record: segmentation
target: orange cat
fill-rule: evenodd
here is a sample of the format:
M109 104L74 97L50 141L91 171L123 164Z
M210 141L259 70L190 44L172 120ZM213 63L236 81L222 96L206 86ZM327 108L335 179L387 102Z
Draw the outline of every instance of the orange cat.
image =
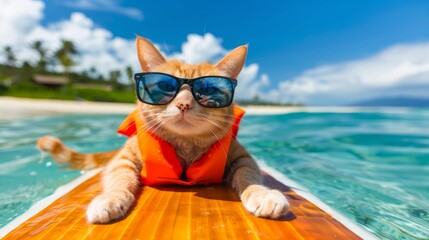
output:
M170 183L187 185L217 182L227 182L236 192L247 210L257 216L277 219L289 211L289 204L283 193L262 186L260 170L252 157L235 139L242 113L240 109L231 104L236 79L243 66L247 52L247 46L237 47L215 65L204 63L193 65L165 59L149 41L139 36L136 41L139 60L144 74L136 74L138 95L139 99L136 110L121 125L119 132L130 137L122 149L106 153L90 154L80 154L64 146L58 139L46 136L38 140L39 149L50 152L55 160L61 163L69 162L74 168L87 169L107 164L103 176L103 192L90 203L87 210L87 218L90 223L107 223L125 216L135 201L138 190L142 184L152 185Z

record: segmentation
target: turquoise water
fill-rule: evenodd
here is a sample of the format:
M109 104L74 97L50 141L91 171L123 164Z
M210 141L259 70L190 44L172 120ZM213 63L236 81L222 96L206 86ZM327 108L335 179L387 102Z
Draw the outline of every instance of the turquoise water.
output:
M124 116L90 116L71 115L67 116L38 117L10 122L0 122L0 228L24 212L37 201L53 193L56 188L67 183L81 175L80 171L72 170L65 166L59 166L48 157L44 158L34 145L39 136L47 135L58 136L73 148L83 152L102 151L120 147L126 139L117 136L115 129Z
M296 113L284 115L260 116L246 116L243 121L239 136L240 140L256 158L281 172L307 189L327 204L348 217L382 239L429 239L429 111L417 110L408 110L400 113L377 112L373 113ZM52 193L57 187L79 176L80 172L53 164L50 158L42 159L39 152L34 148L34 142L39 136L48 134L60 137L70 146L82 152L102 151L120 147L126 139L117 136L115 129L124 117L116 115L91 116L87 115L69 115L27 119L18 121L0 123L0 227L27 209L37 200Z

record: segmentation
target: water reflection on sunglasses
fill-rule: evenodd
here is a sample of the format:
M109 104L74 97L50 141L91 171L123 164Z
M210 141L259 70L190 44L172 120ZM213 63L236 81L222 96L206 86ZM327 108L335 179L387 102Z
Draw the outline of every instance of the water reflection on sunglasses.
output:
M196 92L197 101L201 104L205 106L214 107L219 107L220 105L219 103L211 99L211 96L204 95L197 93Z
M175 91L164 91L164 90L160 88L160 84L158 83L152 83L146 84L143 82L139 91L141 92L142 96L143 99L148 102L161 104L166 103L168 103L175 95Z
M216 107L223 106L227 105L230 98L228 93L222 92L219 91L219 92L209 95L202 94L197 92L195 93L196 99L199 103L205 106L212 107Z

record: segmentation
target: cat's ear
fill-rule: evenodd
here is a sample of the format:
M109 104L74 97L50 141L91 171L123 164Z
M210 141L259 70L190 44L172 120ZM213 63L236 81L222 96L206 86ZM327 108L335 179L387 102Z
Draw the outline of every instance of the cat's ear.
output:
M229 76L227 77L237 78L244 64L246 57L248 48L246 44L242 46L238 47L233 50L216 64L215 67L223 72Z
M157 66L162 64L166 61L162 55L150 41L142 37L138 36L137 35L136 42L137 52L139 61L143 72L147 72L151 71Z

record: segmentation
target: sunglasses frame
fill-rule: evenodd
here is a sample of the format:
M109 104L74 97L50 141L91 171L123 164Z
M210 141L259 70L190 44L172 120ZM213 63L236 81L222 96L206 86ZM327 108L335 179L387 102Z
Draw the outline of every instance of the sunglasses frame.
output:
M160 72L146 72L142 73L135 73L134 75L134 79L136 83L136 93L139 100L140 101L147 104L154 105L166 105L172 102L175 98L184 84L186 84L191 88L191 92L196 102L202 106L206 108L223 108L228 107L232 104L234 96L235 89L237 85L237 80L232 78L221 76L213 75L200 77L191 79L185 78L181 78L168 74ZM149 103L143 100L140 95L139 92L139 82L141 81L141 77L145 75L149 75L150 74L157 74L164 75L170 77L174 79L178 82L178 87L172 99L165 103L158 104L156 103ZM232 88L231 95L232 93L230 102L226 105L222 107L216 107L206 106L199 102L196 97L194 89L194 82L201 79L206 78L221 78L229 80L231 84L231 90Z

